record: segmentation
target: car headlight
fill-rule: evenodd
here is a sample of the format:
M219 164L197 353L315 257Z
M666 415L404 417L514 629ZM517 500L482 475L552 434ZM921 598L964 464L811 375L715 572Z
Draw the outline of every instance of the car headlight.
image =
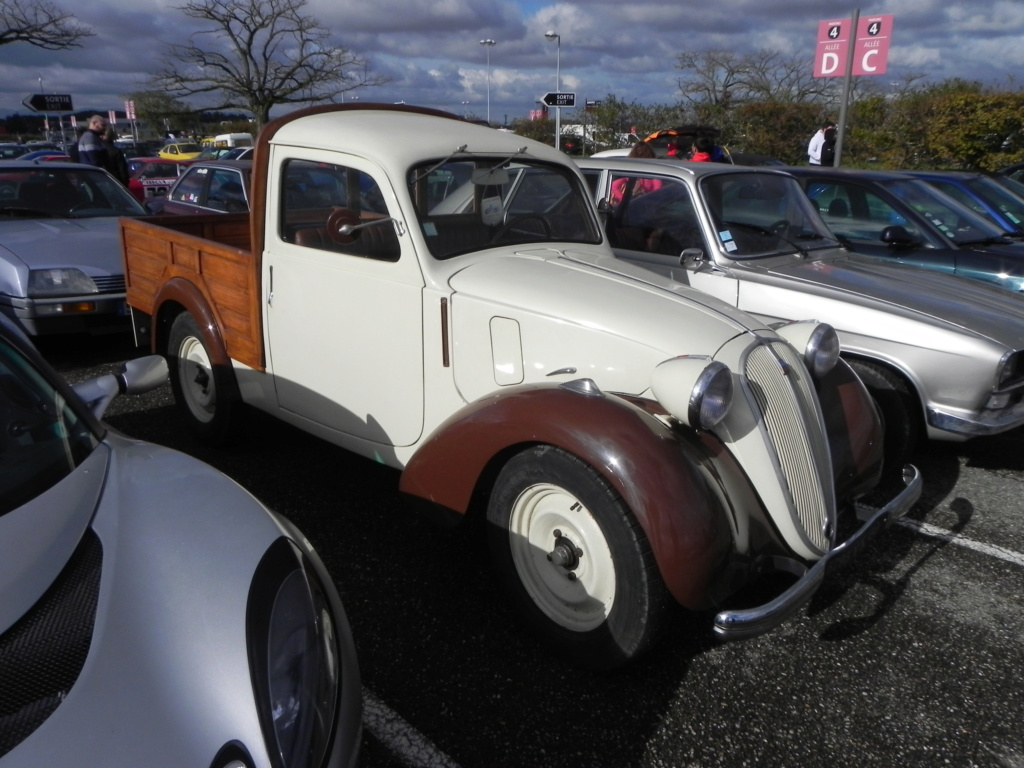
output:
M254 576L247 610L249 656L257 706L267 748L275 766L283 768L313 768L322 764L330 744L340 688L340 660L334 620L329 600L313 569L308 567L302 554L290 540L283 538L274 543L263 557Z
M28 296L38 297L61 296L88 293L97 293L98 289L92 278L79 269L73 268L50 268L29 271Z
M1024 374L1024 354L1018 351L1014 351L1004 354L997 368L996 375L996 388L1001 389L1017 382Z
M711 429L725 417L732 403L733 391L732 373L725 364L702 356L681 356L663 362L656 367L652 375L651 388L656 399L675 417L689 426L699 429Z
M831 325L812 321L802 321L783 324L775 327L776 332L802 353L806 366L815 378L821 378L834 368L840 357L840 344L838 335Z

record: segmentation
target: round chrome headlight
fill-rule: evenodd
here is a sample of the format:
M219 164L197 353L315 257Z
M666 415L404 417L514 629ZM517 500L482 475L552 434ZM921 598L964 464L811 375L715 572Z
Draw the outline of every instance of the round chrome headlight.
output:
M811 321L803 321L783 324L775 328L776 332L793 345L798 351L802 352L806 367L815 378L821 378L831 371L839 360L840 352L840 341L834 328L830 324Z
M699 429L711 429L725 418L731 405L733 396L733 384L732 373L725 364L702 356L682 356L662 362L652 374L651 389L657 400L675 417L689 426Z

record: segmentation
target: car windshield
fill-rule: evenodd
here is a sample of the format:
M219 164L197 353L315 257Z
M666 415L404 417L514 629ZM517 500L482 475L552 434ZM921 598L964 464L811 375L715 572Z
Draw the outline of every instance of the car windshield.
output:
M434 257L444 259L505 244L568 242L595 244L601 242L602 235L587 194L576 174L564 166L536 162L521 157L479 156L430 160L410 170L408 177L409 189L415 203L421 230Z
M740 173L709 174L699 180L699 190L711 215L720 248L732 259L747 259L822 248L836 247L838 243L814 208L796 180L786 174Z
M925 218L947 238L960 245L987 241L1002 238L1006 233L999 227L965 207L927 183L916 179L886 181L885 187L888 191Z
M0 515L5 514L45 492L69 474L89 456L98 444L98 438L45 376L6 339L0 337Z
M146 211L123 186L105 172L90 166L55 167L48 164L44 166L14 167L0 169L0 217L80 218L145 215Z
M1020 231L1024 226L1024 198L1018 193L1011 192L1008 187L989 177L980 176L966 179L965 185L975 193L979 198L995 208ZM981 206L976 205L971 208L980 214L985 215L985 209Z

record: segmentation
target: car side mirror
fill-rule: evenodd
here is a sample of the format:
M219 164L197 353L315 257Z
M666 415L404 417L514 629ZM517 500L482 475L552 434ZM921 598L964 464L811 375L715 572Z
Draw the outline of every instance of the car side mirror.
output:
M891 225L884 228L880 236L880 240L887 245L898 246L904 247L918 245L920 241L909 233L903 225Z
M707 262L703 249L699 248L686 248L680 253L679 262L681 266L690 271L699 271Z

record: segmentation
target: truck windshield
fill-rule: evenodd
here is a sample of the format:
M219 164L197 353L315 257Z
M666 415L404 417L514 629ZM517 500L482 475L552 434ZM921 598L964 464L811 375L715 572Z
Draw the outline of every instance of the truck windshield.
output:
M711 216L719 246L730 259L745 259L837 246L837 242L795 179L782 174L748 173L711 174L700 180L700 190Z
M475 156L470 159L432 160L411 169L408 182L422 232L434 257L444 259L506 244L570 242L594 244L602 242L602 235L588 196L579 179L569 168L497 156L487 157Z

